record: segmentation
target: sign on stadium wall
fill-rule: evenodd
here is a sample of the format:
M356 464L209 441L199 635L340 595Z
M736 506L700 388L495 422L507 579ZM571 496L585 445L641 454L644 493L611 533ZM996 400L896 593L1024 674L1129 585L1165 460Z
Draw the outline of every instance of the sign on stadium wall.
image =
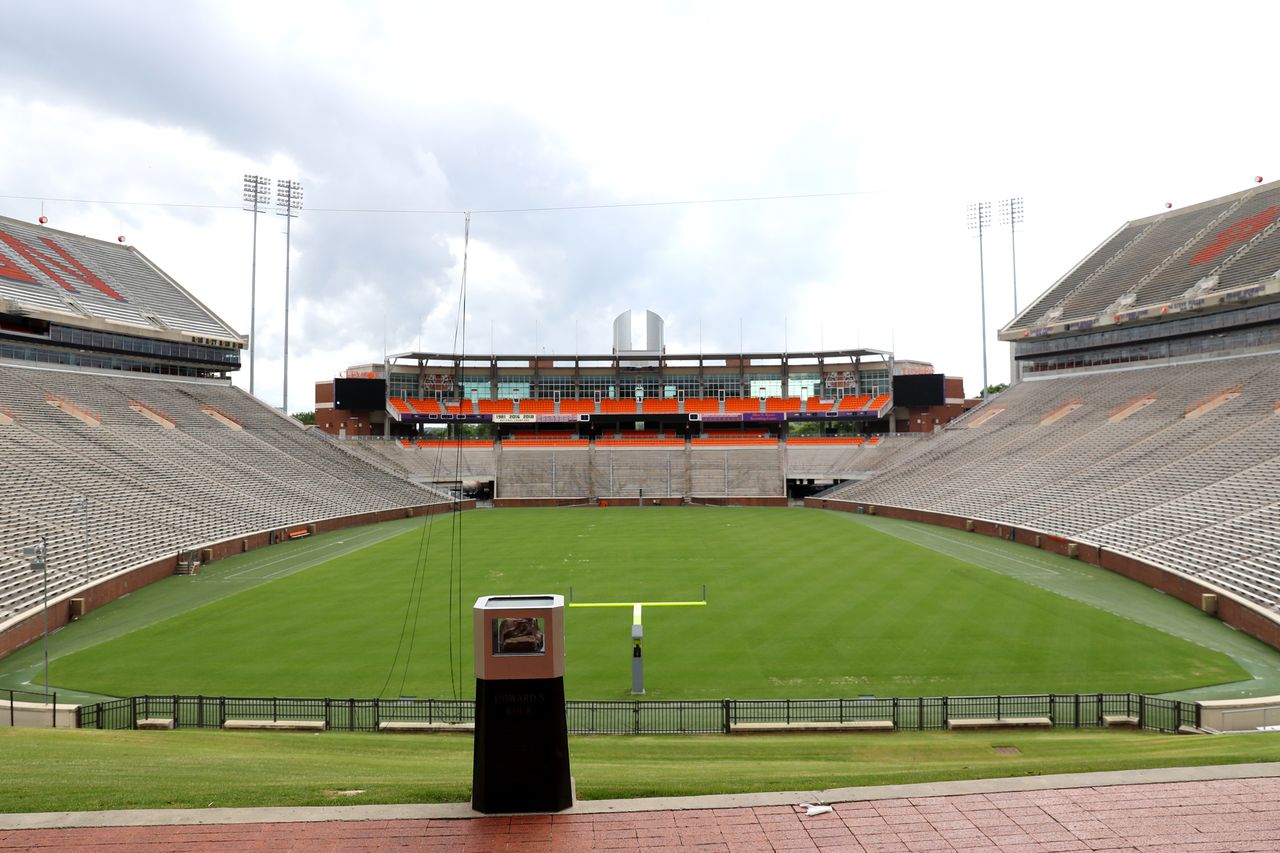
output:
M495 414L491 417L494 423L535 423L537 420L537 415L533 414Z

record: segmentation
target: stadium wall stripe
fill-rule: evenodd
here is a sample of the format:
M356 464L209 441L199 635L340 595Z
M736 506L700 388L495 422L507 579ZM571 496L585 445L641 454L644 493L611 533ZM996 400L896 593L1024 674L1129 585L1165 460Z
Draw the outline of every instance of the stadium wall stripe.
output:
M1226 590L1207 585L1189 576L1093 544L1080 542L1030 529L1020 528L994 522L921 510L817 498L805 498L806 507L853 513L862 512L884 517L913 521L1001 538L1073 558L1121 575L1176 598L1199 609L1203 593L1216 595L1218 603L1217 617L1226 624L1280 650L1280 623L1256 606Z
M89 587L63 594L49 602L48 614L50 634L70 622L70 599L84 598L84 614L136 590L174 574L177 568L178 558L176 554L118 572ZM365 513L286 525L279 529L290 529L313 524L317 533L416 516L437 514L450 511L459 504L446 502ZM0 633L0 659L41 638L44 630L43 609L42 605L32 609ZM258 531L196 548L210 553L210 562L266 546L270 543L271 531ZM475 509L475 500L461 502L461 509Z

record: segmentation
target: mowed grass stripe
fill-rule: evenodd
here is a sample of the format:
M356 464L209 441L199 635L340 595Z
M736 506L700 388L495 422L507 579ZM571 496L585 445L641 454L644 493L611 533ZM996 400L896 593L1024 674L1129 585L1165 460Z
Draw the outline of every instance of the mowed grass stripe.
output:
M478 595L568 591L587 601L692 600L706 583L711 602L707 608L651 608L644 613L647 698L758 698L1101 691L1161 692L1241 680L1248 675L1226 656L1185 640L824 512L744 508L618 508L605 510L497 510L467 513L446 523L462 524L462 638L470 643L470 605ZM373 696L391 679L386 695L449 696L452 691L447 647L453 628L448 583L451 527L436 528L414 628L414 649L407 670L390 668L401 637L421 536L416 530L220 600L59 659L52 670L54 683L107 694L180 693L222 695ZM567 619L568 695L575 698L623 698L630 694L629 612L615 609L570 609ZM470 647L462 651L464 695L471 695Z
M340 805L466 801L471 788L472 738L458 735L418 737L330 733L319 735L193 731L162 732L0 729L0 750L10 777L22 783L0 786L0 812L67 812L117 809ZM948 733L941 732L852 735L574 737L570 739L572 769L580 799L776 791L814 791L828 788L1156 767L1280 761L1280 738L1266 733L1220 737L1193 737L1132 732L1058 730L1053 732ZM1016 747L1018 754L995 753L994 746Z

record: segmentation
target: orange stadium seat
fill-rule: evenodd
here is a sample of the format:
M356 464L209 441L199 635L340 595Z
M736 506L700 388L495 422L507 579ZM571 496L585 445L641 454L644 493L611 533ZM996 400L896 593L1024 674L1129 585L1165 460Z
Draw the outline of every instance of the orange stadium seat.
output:
M570 399L562 398L560 404L560 414L590 414L596 411L594 400L589 399L569 398Z
M771 397L766 399L766 411L773 412L798 412L801 407L800 397Z
M462 414L463 415L475 414L474 408L471 400L464 400L459 403L457 402L445 403L446 413L454 415Z
M517 440L532 439L555 439L572 438L576 437L574 429L569 428L567 429L544 429L539 432L528 430L516 430L512 432L510 437Z
M405 402L402 398L396 397L392 397L389 401L394 410L402 414L409 414L413 411L408 403Z
M679 402L675 399L661 399L657 398L651 399L646 398L642 402L642 411L645 413L661 414L666 413L674 414L679 412Z
M605 399L601 401L601 409L602 413L611 414L632 414L637 413L637 401L632 398L625 398L621 399Z
M508 414L513 412L513 408L514 402L509 399L502 399L498 400L477 400L478 412L481 414Z
M586 439L556 438L537 438L535 439L510 439L503 443L517 447L588 447L590 442Z
M555 402L550 399L522 399L519 403L519 410L521 414L554 414L555 410Z
M776 438L771 437L747 436L692 438L691 443L695 446L777 446L778 442Z
M867 409L871 399L871 395L859 395L857 396L846 396L841 399L838 407L839 411L857 411Z
M684 402L684 412L689 413L712 414L720 413L720 401L715 398L686 398Z
M760 402L758 398L726 398L724 411L727 413L735 413L760 412Z
M635 438L628 436L622 437L603 437L596 439L597 445L630 446L683 447L685 439L677 437L660 438L655 436Z
M832 410L835 404L829 401L824 401L819 397L808 397L804 406L806 411L815 412L826 412Z

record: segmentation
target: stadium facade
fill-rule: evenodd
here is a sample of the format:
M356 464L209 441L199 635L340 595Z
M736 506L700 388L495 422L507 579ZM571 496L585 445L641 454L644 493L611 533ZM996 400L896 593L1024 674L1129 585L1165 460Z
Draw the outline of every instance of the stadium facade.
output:
M499 439L536 433L545 428L560 437L567 426L578 439L611 436L641 438L654 432L675 438L701 435L707 429L733 428L777 437L789 423L811 423L830 433L842 425L865 435L930 430L960 414L965 408L962 379L935 374L929 363L896 359L892 353L871 349L808 351L745 351L734 353L668 353L662 343L663 319L647 310L645 346L632 349L629 310L614 321L614 348L610 353L551 356L526 353L490 354L407 352L390 356L384 364L353 365L339 379L316 383L317 426L338 436L417 436L423 426L445 426L460 422L493 424ZM895 408L895 391L907 386L912 406Z
M249 343L133 246L71 234L0 216L0 358L32 363L194 377L225 377L240 368L240 355Z
M1280 349L1280 182L1272 182L1206 202L1125 223L1000 331L999 338L1012 343L1016 378L1040 374L1212 357L1221 354Z

